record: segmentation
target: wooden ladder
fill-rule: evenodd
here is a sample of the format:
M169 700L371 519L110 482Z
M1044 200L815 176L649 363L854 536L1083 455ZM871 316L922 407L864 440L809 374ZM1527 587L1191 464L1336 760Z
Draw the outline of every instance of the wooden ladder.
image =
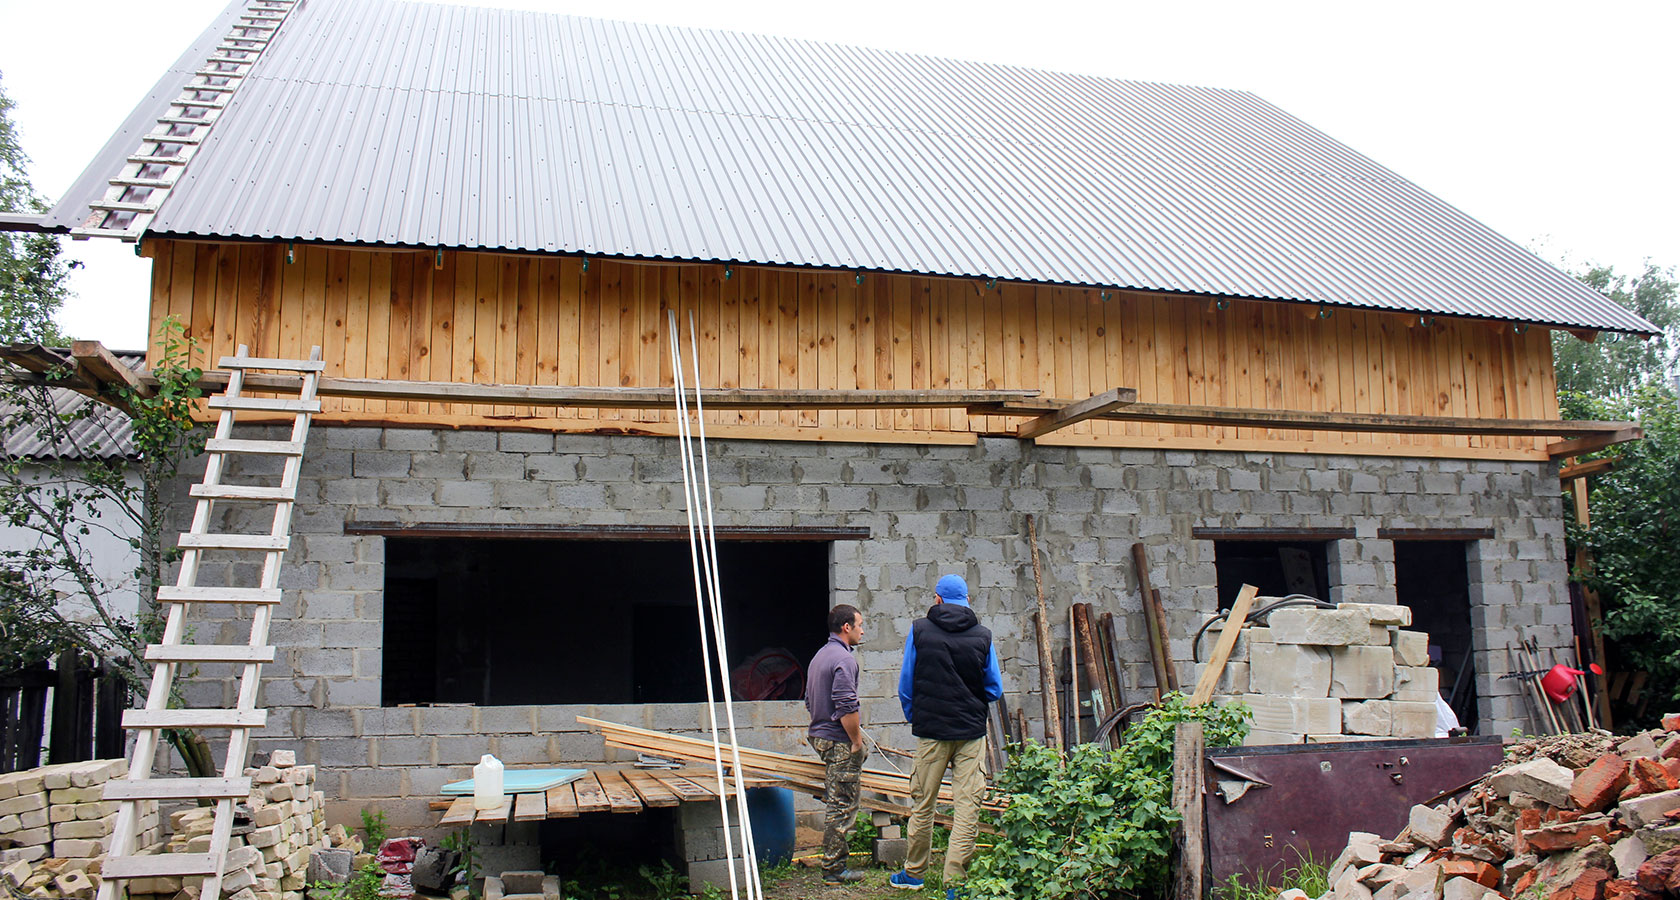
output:
M252 780L243 774L249 758L251 730L265 726L268 711L257 707L261 665L275 658L268 634L274 606L281 601L279 575L289 537L304 448L312 415L321 411L316 389L324 366L318 345L308 361L249 357L246 345L240 345L235 356L221 358L219 366L231 372L225 393L209 399L208 406L220 412L214 435L206 442L207 460L203 482L189 488L197 503L189 532L181 533L178 546L183 550L177 585L160 587L156 598L167 610L161 642L147 647L145 658L156 666L145 706L125 713L123 726L136 732L127 778L106 783L104 800L120 802L96 900L117 900L116 885L124 879L205 876L201 900L218 900L233 823L235 802L248 796ZM198 799L215 801L215 814L208 852L134 855L140 801ZM151 778L163 730L178 728L229 730L229 735L221 778ZM236 704L232 709L169 709L178 666L199 663L243 665ZM245 645L183 644L188 610L193 603L236 604L252 608L250 638ZM198 571L204 551L262 552L264 558L258 587L198 586ZM209 531L217 501L273 504L272 526L268 534L222 534ZM222 483L228 457L251 454L279 455L285 459L278 487ZM244 440L231 437L238 411L289 412L296 414L289 440ZM256 369L302 374L302 388L298 399L272 399L241 396L246 371Z
M229 102L299 0L248 0L243 11L200 68L193 73L152 131L141 138L140 145L110 181L104 197L89 203L90 214L79 226L69 231L73 238L114 237L127 241L138 240Z

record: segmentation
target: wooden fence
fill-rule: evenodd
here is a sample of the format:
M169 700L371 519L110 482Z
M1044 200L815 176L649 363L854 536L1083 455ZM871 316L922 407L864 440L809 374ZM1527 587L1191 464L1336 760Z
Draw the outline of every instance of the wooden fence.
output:
M51 664L44 662L0 676L0 704L4 713L0 733L0 773L29 769L42 765L124 756L124 734L121 728L122 711L128 706L129 688L115 671L78 654L66 653Z

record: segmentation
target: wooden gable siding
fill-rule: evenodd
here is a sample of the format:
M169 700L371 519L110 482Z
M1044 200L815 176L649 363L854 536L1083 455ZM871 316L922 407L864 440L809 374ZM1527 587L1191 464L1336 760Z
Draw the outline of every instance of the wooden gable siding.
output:
M1233 300L1223 310L1203 299L1053 287L906 276L810 272L743 266L667 265L506 255L445 251L438 266L433 253L298 246L290 264L283 246L154 241L153 334L164 315L177 315L199 341L205 367L244 342L255 356L299 357L320 343L331 375L409 380L531 384L655 386L671 384L666 311L698 321L701 380L705 387L790 388L1024 388L1074 400L1115 386L1135 387L1142 402L1280 409L1517 418L1556 418L1555 386L1547 331L1491 323L1343 309L1323 320L1301 305ZM1058 444L1481 456L1544 456L1539 441L1523 438L1339 433L1089 421L1041 439ZM709 412L718 435L821 440L971 441L975 433L1007 433L1020 419L969 416L959 410L806 411ZM548 409L327 398L323 421L671 433L672 415L657 411Z

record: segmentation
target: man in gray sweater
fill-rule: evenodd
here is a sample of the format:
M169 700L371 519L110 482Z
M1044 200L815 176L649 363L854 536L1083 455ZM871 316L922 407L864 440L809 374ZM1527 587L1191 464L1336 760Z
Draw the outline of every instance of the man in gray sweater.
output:
M862 613L851 605L836 605L828 615L829 638L808 666L805 701L810 717L807 739L825 763L825 796L827 808L823 846L823 881L834 885L861 881L862 874L848 869L848 835L854 829L859 807L859 784L862 765L867 756L862 735L857 689L859 668L852 649L862 642L864 629Z

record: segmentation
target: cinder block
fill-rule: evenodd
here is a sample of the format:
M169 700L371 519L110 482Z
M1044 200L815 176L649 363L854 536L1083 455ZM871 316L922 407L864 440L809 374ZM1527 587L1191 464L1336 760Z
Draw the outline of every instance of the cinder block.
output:
M1342 702L1343 733L1350 735L1375 736L1391 736L1393 723L1389 700L1350 700Z
M1330 653L1332 664L1330 691L1332 697L1352 699L1378 699L1387 697L1394 691L1395 671L1393 651L1390 647L1348 646L1333 649Z
M1253 692L1274 697L1326 697L1329 693L1332 669L1330 652L1323 647L1281 644L1253 644L1248 667L1249 689Z
M1371 625L1394 625L1402 627L1410 626L1412 622L1412 612L1409 607L1401 605L1358 603L1343 603L1338 606L1338 610L1361 610L1367 612Z
M1422 632L1410 631L1395 631L1392 636L1392 647L1394 651L1396 664L1400 666L1416 667L1428 665L1428 635Z
M879 838L874 841L874 858L877 865L889 867L901 866L907 858L907 851L908 841L904 838Z
M1343 646L1363 644L1370 638L1370 614L1357 605L1350 605L1333 610L1306 608L1291 608L1275 610L1270 616L1268 622L1273 641L1278 644L1293 644L1319 646Z

